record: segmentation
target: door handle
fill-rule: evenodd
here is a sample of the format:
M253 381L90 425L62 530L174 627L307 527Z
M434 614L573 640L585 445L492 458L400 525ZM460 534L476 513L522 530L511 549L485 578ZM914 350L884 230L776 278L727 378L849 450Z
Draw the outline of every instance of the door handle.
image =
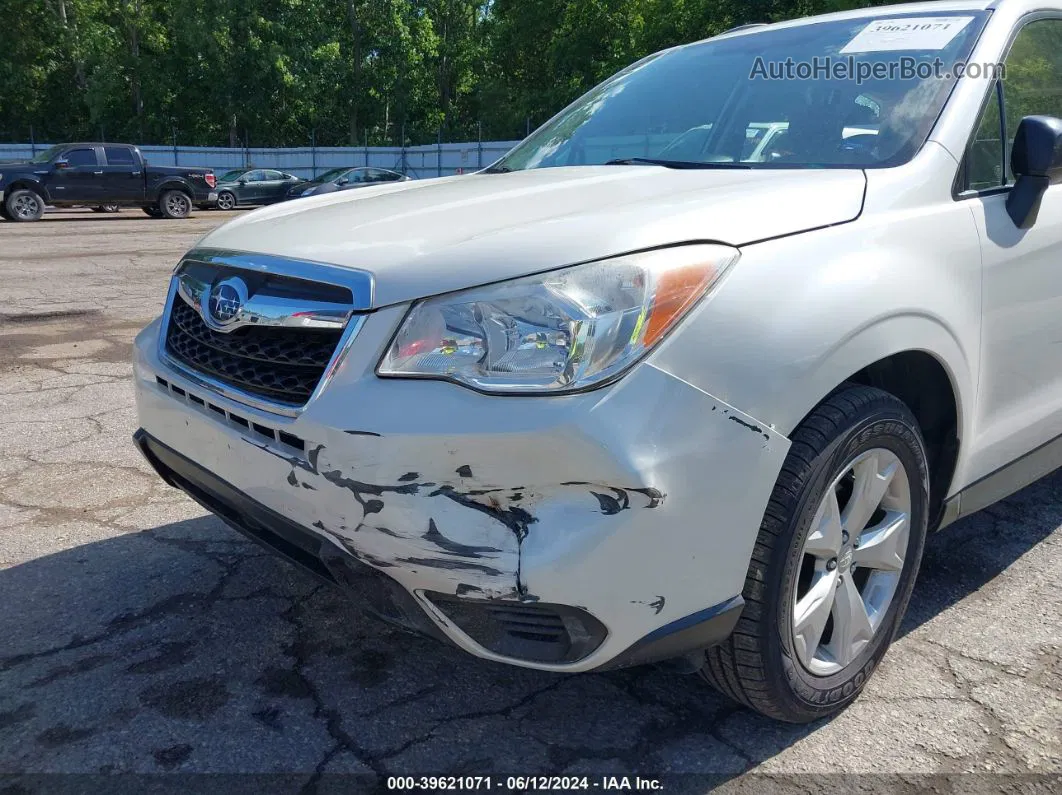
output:
M141 172L139 171L134 171L133 173L132 171L132 176L136 177L141 175Z
M95 175L103 175L104 172L102 171L96 171L92 173Z

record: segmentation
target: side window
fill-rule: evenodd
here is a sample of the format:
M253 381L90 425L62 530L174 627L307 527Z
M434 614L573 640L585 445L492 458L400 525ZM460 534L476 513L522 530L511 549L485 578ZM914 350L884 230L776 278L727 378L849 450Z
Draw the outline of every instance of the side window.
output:
M283 180L284 176L281 172L273 170L268 170L263 172L265 176L265 180L270 181L276 181Z
M107 164L111 166L135 166L136 164L132 151L125 147L111 146L105 146L104 148Z
M1022 118L1029 115L1045 115L1062 118L1062 19L1044 19L1029 23L1019 31L1006 60L1006 73L1003 82L1003 98L1006 123L1006 179L1008 184L1014 181L1010 170L1010 152L1017 128Z
M93 166L97 165L97 157L94 148L82 148L80 149L72 149L65 153L64 158L70 167L85 166Z
M384 169L371 169L369 173L369 181L376 183L379 182L387 182L394 181L400 178L401 175Z
M998 84L993 84L981 119L966 156L966 189L979 191L1002 186L1004 182L1004 157L1005 153L1001 136L999 95Z
M253 170L244 175L243 179L249 182L260 182L265 181L264 171L258 170Z
M1013 184L1014 178L1010 168L1010 158L1013 141L1021 119L1029 115L1047 115L1062 118L1062 19L1041 19L1027 24L1018 31L1005 61L1005 72L999 82L993 84L984 110L966 156L966 190L982 190ZM1001 98L1006 130L1001 129Z

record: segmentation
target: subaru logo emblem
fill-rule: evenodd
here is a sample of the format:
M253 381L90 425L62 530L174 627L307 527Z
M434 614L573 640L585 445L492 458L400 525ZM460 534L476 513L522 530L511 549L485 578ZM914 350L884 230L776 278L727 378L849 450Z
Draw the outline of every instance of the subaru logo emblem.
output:
M247 298L247 291L246 286L240 278L229 278L215 284L210 291L207 308L210 319L219 325L225 325L237 318Z

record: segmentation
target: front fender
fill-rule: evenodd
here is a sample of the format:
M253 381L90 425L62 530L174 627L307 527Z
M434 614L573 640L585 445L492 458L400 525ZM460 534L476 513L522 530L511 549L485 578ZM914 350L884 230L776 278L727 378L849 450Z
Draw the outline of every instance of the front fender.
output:
M924 351L939 361L950 378L957 404L960 440L972 438L973 407L980 357L981 262L977 234L968 207L943 203L898 217L896 213L882 213L848 224L744 247L741 258L718 290L650 357L653 364L715 395L788 436L822 399L851 376L876 361L904 351Z
M52 198L45 185L36 175L30 174L15 174L7 176L2 184L0 184L0 188L5 196L16 190L24 188L30 188L39 194L46 202L50 202Z

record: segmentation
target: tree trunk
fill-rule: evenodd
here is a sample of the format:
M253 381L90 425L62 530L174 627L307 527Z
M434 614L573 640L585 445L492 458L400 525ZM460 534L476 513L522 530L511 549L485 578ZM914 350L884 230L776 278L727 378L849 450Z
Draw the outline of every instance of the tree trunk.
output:
M67 0L57 0L57 4L52 4L59 18L65 41L66 49L74 67L76 85L81 92L86 91L88 86L85 71L85 66L80 53L80 45L76 21L71 19L68 13Z
M361 27L358 19L356 0L347 0L348 19L350 28L352 48L351 52L352 60L351 64L352 84L350 88L349 130L350 134L350 143L353 147L358 145L358 136L361 71Z

